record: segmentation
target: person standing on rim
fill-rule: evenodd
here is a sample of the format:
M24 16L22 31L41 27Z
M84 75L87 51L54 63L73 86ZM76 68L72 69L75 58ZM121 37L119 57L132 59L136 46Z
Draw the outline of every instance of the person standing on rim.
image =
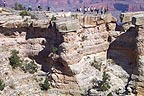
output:
M38 7L38 11L42 10L41 9L41 5L39 3Z
M6 5L6 1L4 0L3 3L4 8Z

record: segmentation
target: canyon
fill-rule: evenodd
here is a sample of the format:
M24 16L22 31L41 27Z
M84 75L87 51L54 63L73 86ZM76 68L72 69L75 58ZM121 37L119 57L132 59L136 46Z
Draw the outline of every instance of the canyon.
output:
M0 91L0 96L49 96L47 95L53 96L108 96L108 94L112 94L114 96L118 96L122 95L127 96L144 96L144 50L143 48L144 44L143 40L144 30L144 12L133 12L121 13L120 17L121 19L122 25L117 25L117 19L110 14L112 13L100 14L88 14L65 12L58 12L36 11L35 15L36 14L44 14L44 18L38 17L34 19L29 16L25 16L23 17L18 14L14 14L7 10L8 9L3 9L0 15L0 58L0 78L5 82L5 87L3 91ZM34 60L38 67L38 70L35 74L25 73L19 68L13 69L10 64L9 58L13 49L19 51L18 56L24 61L29 61ZM105 71L109 78L108 85L111 87L105 91L102 91L98 89L99 82L103 82ZM39 83L43 81L45 77L48 77L50 84L50 88L46 91L42 91L40 88ZM57 19L52 19L54 15Z

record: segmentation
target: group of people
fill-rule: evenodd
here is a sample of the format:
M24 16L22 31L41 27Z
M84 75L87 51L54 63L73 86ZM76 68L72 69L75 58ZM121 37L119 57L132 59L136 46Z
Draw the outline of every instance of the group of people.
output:
M42 6L39 4L36 9L37 11L41 11L42 10ZM5 7L6 7L6 1L4 0L3 1L0 5L0 6ZM32 11L33 9L31 5L30 4L27 8L28 11ZM50 7L47 7L47 11L50 11Z
M109 11L108 8L107 6L107 8L103 7L99 8L99 9L95 7L91 6L92 7L85 7L84 5L83 9L81 6L78 10L77 8L77 12L83 12L85 14L87 12L96 12L98 14L104 14Z
M42 9L41 5L39 4L36 9L37 11L41 11ZM32 6L29 5L27 10L30 11L32 11Z
M7 1L3 0L1 4L0 5L2 7L6 7L6 2Z
M42 11L42 6L39 4L35 10L40 11ZM32 6L29 5L27 10L30 11L32 11ZM50 7L47 7L47 11L50 11Z

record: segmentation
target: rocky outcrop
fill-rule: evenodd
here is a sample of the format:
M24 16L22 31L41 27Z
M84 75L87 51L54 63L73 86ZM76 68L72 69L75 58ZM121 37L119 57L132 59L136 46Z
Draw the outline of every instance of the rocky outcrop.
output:
M144 12L130 12L126 13L121 13L120 17L121 19L122 24L123 22L123 26L124 30L128 30L132 25L133 27L132 21L132 17L135 15L144 14Z
M141 13L142 14L132 16L132 23L137 26L142 26L144 21L144 12L143 14Z
M55 24L56 22L56 27L59 32L75 32L80 29L80 26L78 20L65 20L61 21L56 21Z
M79 16L78 18L80 22L80 25L85 28L94 27L104 24L105 24L109 25L107 27L111 30L115 30L116 25L115 27L116 20L111 14L107 14L105 15L100 15L102 16L98 15L97 16L89 15ZM111 25L115 25L113 27L113 29Z
M125 70L129 73L127 74L133 74L132 78L131 76L131 81L137 82L136 83L136 87L138 94L138 96L142 96L143 94L143 80L143 61L143 23L144 25L143 16L144 12L137 12L133 13L125 13L120 16L122 16L123 26L123 27L127 28L126 27L129 29L124 33L123 33L113 41L110 45L110 50L107 52L110 52L111 56L110 54L109 58L113 58L114 61L118 63L119 63L120 66L123 66L124 70ZM122 61L124 64L124 62L128 64L127 66L121 65ZM131 67L132 70L130 72L129 68ZM119 56L118 58L115 56ZM127 24L127 27L126 25L124 24ZM124 56L127 55L126 57ZM121 58L124 57L123 59ZM130 58L127 58L128 57ZM129 65L130 63L130 66Z
M46 19L42 20L37 20L33 19L32 21L31 17L27 16L26 15L23 19L22 16L12 15L8 15L10 16L1 16L0 19L0 26L6 28L14 28L12 29L17 28L32 27L49 28L48 27L50 24L50 20L44 20Z
M143 43L144 39L143 37L144 33L144 31L143 24L144 26L143 16L144 14L139 14L141 15L137 15L133 16L132 21L135 26L136 30L137 28L138 35L137 40L137 44L138 58L137 57L138 61L137 60L138 64L138 68L139 74L138 80L139 78L138 87L142 87L143 89L144 83L143 85L144 81L144 47L143 49L144 45L144 41ZM141 88L140 88L142 92L141 93L143 92ZM141 95L143 95L142 93Z
M61 57L66 63L67 64L74 64L79 62L83 56L90 54L93 54L105 51L109 48L108 47L109 44L107 40L109 32L108 34L107 30L114 30L115 28L115 26L106 26L112 24L116 25L117 24L113 22L115 22L111 15L107 14L102 18L101 17L101 20L99 16L88 16L86 15L81 17L80 15L79 20L79 21L82 28L78 30L75 33L74 31L70 33L67 31L68 33L66 33L63 35L64 39L64 43L61 44L60 47L64 48L64 52L61 53Z
M143 17L142 13L134 13L132 14L128 13L124 13L122 17L123 23L132 22L129 24L133 25L123 32L119 31L115 31L116 27L116 20L111 14L107 14L94 16L91 14L74 14L74 13L67 17L61 15L53 14L57 18L53 21L49 20L52 15L48 14L48 20L42 19L28 19L13 15L17 17L13 20L14 18L8 16L0 17L5 19L1 20L0 37L0 50L2 58L0 62L1 67L0 74L6 82L7 89L6 87L0 94L12 95L25 94L29 95L33 94L52 95L60 95L71 94L75 96L80 96L81 93L85 95L92 96L98 96L96 95L107 96L111 92L114 96L124 95L128 95L132 96L138 92L138 94L142 94L144 78L143 61L143 35ZM19 50L19 55L23 60L27 60L32 57L39 66L39 71L34 75L26 75L19 70L12 70L11 66L9 65L8 58L10 55L10 51L14 49ZM40 91L37 81L43 76L48 76L50 80L51 85L51 89L46 92ZM104 72L109 75L109 84L110 88L106 91L101 91L97 89L99 83L103 82L102 80ZM17 88L15 89L11 89L9 88L11 80ZM33 88L29 87L33 85ZM19 74L20 71L22 75Z
M80 19L80 23L82 27L87 27L85 28L90 27L96 27L96 22L98 17L96 16L82 16L78 19Z
M1 41L0 46L1 57L3 57L3 61L0 62L1 66L0 76L3 76L3 80L5 81L7 88L4 89L4 91L0 92L0 94L11 95L19 95L17 94L23 95L27 95L36 94L41 96L50 94L54 95L73 94L79 95L81 92L79 91L79 87L71 70L67 69L67 65L65 66L60 62L58 53L59 54L58 50L55 51L54 48L56 49L57 48L58 49L60 44L63 42L63 38L62 33L59 32L56 28L55 24L54 24L48 19L49 20L42 19L38 20L32 19L18 18L19 16L14 15L16 18L11 17L12 15L9 16L4 16L5 19L1 19L1 20L5 21L1 23L0 34L1 37L0 40ZM11 50L15 50L14 49L19 51L19 55L22 60L26 60L30 58L33 58L39 67L37 74L31 75L30 74L26 75L20 70L12 70L11 66L9 64L9 58ZM52 89L51 89L46 93L40 90L39 82L40 78L44 78L48 75L47 72L50 72L51 84ZM15 88L16 89L12 89L8 86L14 86ZM72 31L77 29L72 28ZM76 23L74 22L74 24L78 24ZM7 73L8 71L8 75L6 75ZM19 73L21 74L17 74L17 72ZM13 83L8 83L11 82Z

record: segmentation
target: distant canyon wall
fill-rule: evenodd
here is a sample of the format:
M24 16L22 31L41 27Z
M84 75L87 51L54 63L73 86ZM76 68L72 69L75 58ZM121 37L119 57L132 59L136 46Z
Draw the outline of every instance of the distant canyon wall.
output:
M110 9L108 10L115 11L113 10L124 11L137 11L144 10L143 4L144 2L143 0L139 0L135 1L136 0L131 0L131 2L128 1L130 0L109 0L111 1L107 0L5 0L8 7L9 6L14 6L15 3L18 2L16 3L21 3L26 6L30 6L29 5L33 7L33 9L37 8L37 7L40 3L44 10L45 9L49 6L53 9L52 10L58 11L62 10L62 9L66 11L73 10L73 11L80 7L87 6L87 7L90 6L96 6L98 8L104 7L108 7ZM1 6L3 0L0 0Z

